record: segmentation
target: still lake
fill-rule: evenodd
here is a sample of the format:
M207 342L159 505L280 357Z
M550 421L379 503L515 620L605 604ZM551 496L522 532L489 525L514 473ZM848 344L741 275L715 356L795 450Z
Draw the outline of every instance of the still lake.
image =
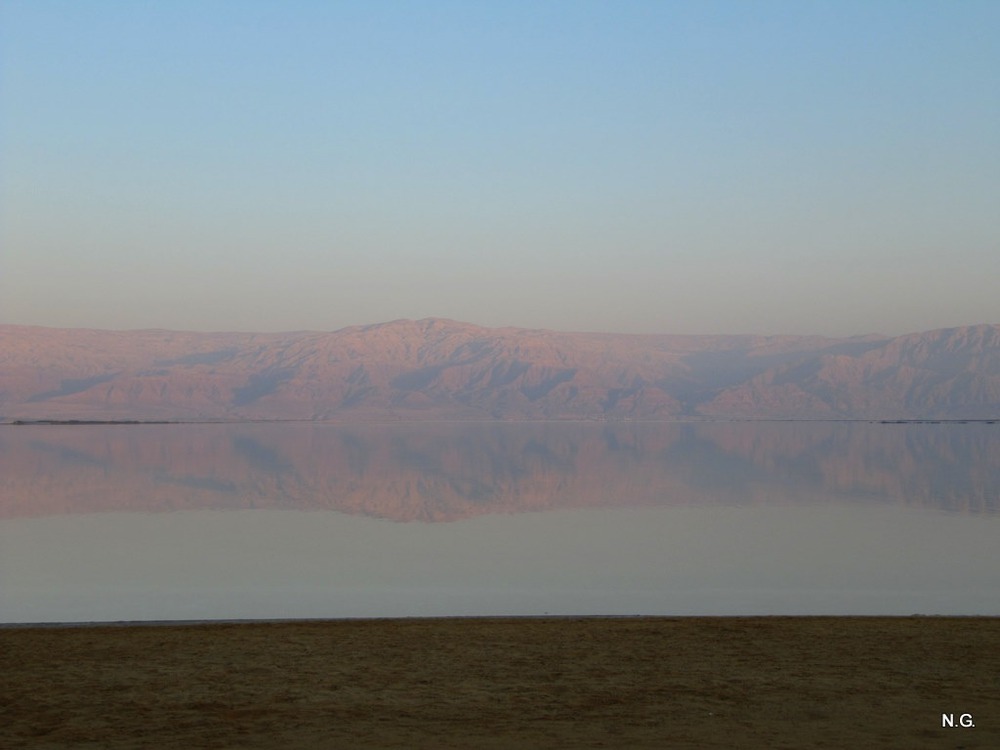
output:
M1000 424L825 422L600 423L440 423L365 425L290 423L140 425L8 425L0 427L0 623L478 615L1000 614Z

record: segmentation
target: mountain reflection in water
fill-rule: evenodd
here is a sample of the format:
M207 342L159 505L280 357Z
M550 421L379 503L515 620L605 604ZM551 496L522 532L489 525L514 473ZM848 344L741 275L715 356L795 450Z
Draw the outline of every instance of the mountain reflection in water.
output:
M691 505L810 504L838 501L899 504L967 513L994 514L1000 509L1000 427L994 424L822 422L612 423L438 423L359 425L296 423L34 426L0 427L0 519L116 511L160 512L187 509L322 509L402 521L453 521L482 515L579 508L611 508Z

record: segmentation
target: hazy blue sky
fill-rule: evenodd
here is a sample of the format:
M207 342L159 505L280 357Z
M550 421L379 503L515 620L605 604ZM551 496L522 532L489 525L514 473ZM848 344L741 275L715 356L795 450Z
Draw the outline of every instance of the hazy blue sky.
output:
M213 330L329 329L406 317L444 316L481 324L632 332L897 333L1000 319L1000 1L565 2L405 2L0 0L0 322L114 328L162 327Z

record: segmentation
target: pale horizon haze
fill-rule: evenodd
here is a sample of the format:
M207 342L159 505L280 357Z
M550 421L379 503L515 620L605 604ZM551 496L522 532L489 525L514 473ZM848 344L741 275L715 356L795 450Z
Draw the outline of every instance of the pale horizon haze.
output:
M631 333L893 334L1000 321L1000 3L992 1L692 2L508 2L108 1L0 0L0 323L67 327L261 331L326 330L403 318L444 317L481 325Z

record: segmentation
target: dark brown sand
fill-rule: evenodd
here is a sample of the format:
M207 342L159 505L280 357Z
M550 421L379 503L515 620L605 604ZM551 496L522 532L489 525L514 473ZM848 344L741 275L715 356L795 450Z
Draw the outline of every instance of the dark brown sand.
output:
M0 748L19 748L575 748L1000 748L1000 618L772 618L431 619L124 627L0 628ZM942 713L955 714L956 728L942 728ZM958 728L961 714L971 714L974 728Z

